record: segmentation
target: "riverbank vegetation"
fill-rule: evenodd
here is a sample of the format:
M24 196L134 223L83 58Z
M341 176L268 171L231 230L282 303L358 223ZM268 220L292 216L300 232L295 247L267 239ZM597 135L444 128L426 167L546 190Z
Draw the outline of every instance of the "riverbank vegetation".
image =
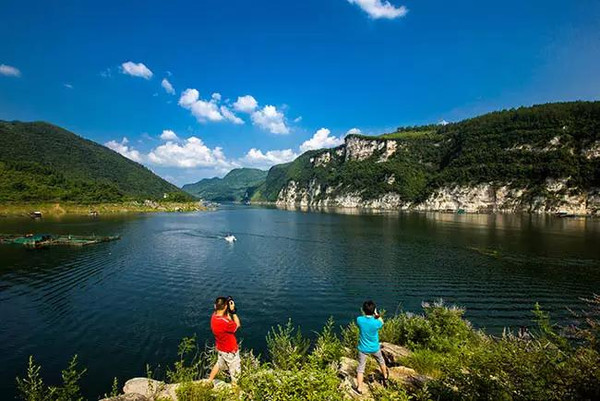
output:
M388 387L380 386L373 360L368 364L366 373L369 391L365 398L379 401L476 400L600 400L600 296L595 296L589 303L588 310L572 315L574 324L564 327L552 324L549 315L536 305L534 309L534 324L530 330L511 331L507 328L501 337L493 337L473 328L464 317L464 310L441 303L423 304L422 314L401 312L393 316L385 316L386 322L380 334L381 341L406 347L408 352L394 363L405 367L392 368L392 372L405 372L403 376L392 375ZM312 342L291 323L273 328L267 335L268 358L257 357L250 350L242 353L243 373L237 386L220 385L215 388L199 380L205 377L215 359L214 351L200 347L194 339L184 339L179 348L179 360L159 378L177 384L176 393L179 401L226 400L288 400L339 401L349 399L352 373L347 374L356 350L358 330L354 322L337 331L331 319ZM75 358L63 375L64 386L54 388L46 386L41 379L39 368L32 360L25 378L17 380L21 399L28 401L49 400L81 400L75 381L84 373L77 368Z
M47 216L58 217L65 215L108 215L124 213L141 213L164 212L183 212L202 211L208 209L200 202L195 201L191 202L149 201L133 201L109 203L94 203L90 204L66 202L58 203L10 203L0 204L0 217L17 216L26 216L35 211L40 211L45 218Z

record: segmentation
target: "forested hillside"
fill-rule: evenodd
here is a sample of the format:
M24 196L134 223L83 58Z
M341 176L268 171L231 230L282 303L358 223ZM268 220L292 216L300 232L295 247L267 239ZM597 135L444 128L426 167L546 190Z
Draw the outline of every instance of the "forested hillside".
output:
M228 201L237 202L246 200L256 187L263 184L267 175L267 171L249 168L232 169L224 178L218 178L204 179L196 183L183 186L183 190L199 198L206 200L220 202Z
M291 163L272 167L259 193L260 198L289 204L330 205L367 202L393 196L395 206L415 206L427 201L443 198L445 203L461 204L460 196L482 197L472 191L486 184L486 202L496 202L496 197L517 202L515 209L543 202L546 208L551 200L558 206L565 198L585 194L584 203L600 189L600 102L571 102L535 106L496 112L452 124L400 128L395 132L377 137L353 135L347 137L344 145L337 148L307 152ZM461 193L453 193L453 188L461 188Z
M29 123L0 121L0 201L5 202L53 201L94 202L116 202L128 200L161 199L166 192L171 200L188 200L193 199L173 185L159 177L146 168L97 143L87 140L59 127L43 122L35 122Z

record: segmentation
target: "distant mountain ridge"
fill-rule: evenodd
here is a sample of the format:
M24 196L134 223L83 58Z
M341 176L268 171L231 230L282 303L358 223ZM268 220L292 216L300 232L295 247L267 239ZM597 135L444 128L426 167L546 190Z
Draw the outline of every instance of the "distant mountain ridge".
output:
M262 170L250 168L241 168L231 170L224 178L216 178L204 179L196 183L184 185L182 189L192 195L205 200L220 202L239 202L247 200L251 197L256 187L262 185L265 181L268 172Z
M395 132L379 136L349 135L340 147L306 152L291 163L274 166L270 169L265 182L254 191L252 200L274 202L281 206L334 207L358 207L400 210L434 210L480 212L543 212L575 214L600 214L600 102L568 102L540 105L496 112L451 124L401 128Z
M129 200L162 199L165 193L170 200L190 200L194 199L174 185L157 176L145 167L99 144L81 137L60 127L44 122L36 122L0 121L0 201L8 202L57 201L90 202L117 202Z

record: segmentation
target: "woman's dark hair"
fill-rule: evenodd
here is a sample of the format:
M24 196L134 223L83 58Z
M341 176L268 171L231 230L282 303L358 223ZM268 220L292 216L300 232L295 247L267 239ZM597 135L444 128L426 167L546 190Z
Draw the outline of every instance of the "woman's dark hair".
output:
M363 303L363 307L362 308L363 312L367 315L373 315L375 311L376 307L376 305L372 300L368 300Z

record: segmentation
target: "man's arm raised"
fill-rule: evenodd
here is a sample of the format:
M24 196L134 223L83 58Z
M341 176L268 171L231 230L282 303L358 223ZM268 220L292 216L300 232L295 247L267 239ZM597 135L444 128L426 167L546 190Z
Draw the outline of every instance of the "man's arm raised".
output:
M232 300L230 300L229 303L229 307L230 315L232 319L235 323L238 329L239 328L241 327L241 323L239 318L237 314L237 311L235 307L235 302Z

